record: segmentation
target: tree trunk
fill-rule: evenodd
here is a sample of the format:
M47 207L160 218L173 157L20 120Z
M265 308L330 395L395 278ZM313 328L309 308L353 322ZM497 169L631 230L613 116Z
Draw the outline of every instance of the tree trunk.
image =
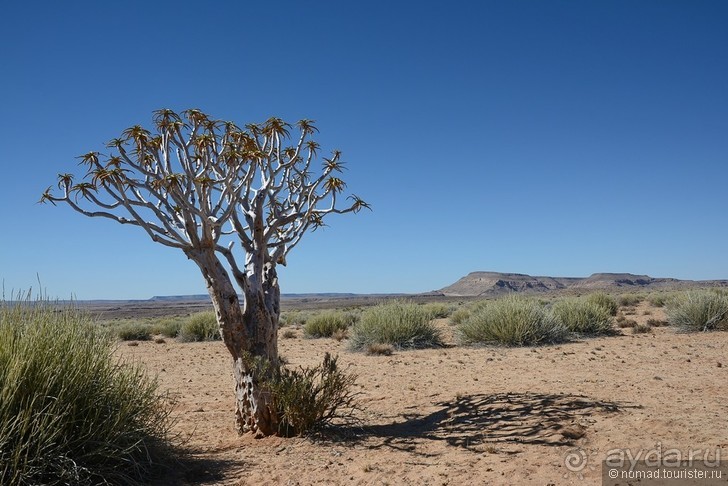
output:
M280 294L274 268L264 272L265 277L262 283L254 288L246 284L244 308L241 308L238 295L227 271L212 252L189 252L188 256L199 266L205 279L208 291L214 307L222 338L233 359L233 372L235 384L236 408L236 420L239 433L251 432L258 437L277 434L279 421L271 393L264 385L265 376L256 376L255 361L261 359L270 363L269 372L278 366L277 337L278 322L280 313Z

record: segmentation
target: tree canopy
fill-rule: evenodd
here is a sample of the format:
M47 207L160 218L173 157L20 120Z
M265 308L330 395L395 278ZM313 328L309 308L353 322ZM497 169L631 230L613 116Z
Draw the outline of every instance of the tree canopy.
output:
M242 128L231 122L213 119L199 110L191 109L178 114L168 108L154 112L155 133L137 125L129 128L106 145L112 153L89 152L78 158L87 171L80 181L68 173L59 174L57 186L62 195L55 195L49 186L40 201L63 202L86 216L107 218L125 224L139 226L156 242L182 250L211 248L224 256L238 278L242 275L232 251L236 238L248 256L265 252L267 261L285 264L287 254L295 247L307 231L324 225L324 217L332 213L357 212L370 206L356 195L349 195L343 208L340 201L346 185L340 174L344 169L340 151L320 158L321 167L314 167L321 147L312 137L318 131L312 120L302 120L293 125L274 117L261 124L249 124ZM295 126L298 132L293 139L291 134Z

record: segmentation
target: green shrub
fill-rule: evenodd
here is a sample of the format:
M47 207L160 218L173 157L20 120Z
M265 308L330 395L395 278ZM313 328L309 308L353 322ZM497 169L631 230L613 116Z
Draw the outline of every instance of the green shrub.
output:
M450 320L452 324L459 325L470 317L471 311L465 308L461 308L454 311L450 316Z
M351 313L346 313L339 311L326 311L315 315L308 319L304 327L304 335L311 338L332 337L336 331L342 331L347 329L354 323L356 316Z
M552 311L557 320L565 326L570 331L578 334L589 335L597 335L612 334L615 332L612 322L611 316L607 308L596 303L592 300L577 298L567 298L558 301L552 305Z
M127 323L120 326L116 331L118 338L124 341L134 341L132 340L145 341L150 340L152 336L151 330L149 326L141 323Z
M120 364L114 355L115 337L90 320L86 314L70 307L56 308L46 302L0 305L0 485L57 484L91 485L102 484L148 484L149 480L168 464L170 455L169 432L171 424L165 398L158 394L156 382L146 376L138 365Z
M191 315L181 326L178 337L180 341L187 342L205 341L220 340L221 338L216 317L214 312L199 312Z
M560 323L536 301L517 297L508 296L490 302L486 305L480 307L464 322L458 328L461 342L465 344L491 344L513 346L536 345L566 341L569 333L564 326Z
M350 345L353 350L364 350L371 344L388 344L398 348L419 348L439 346L443 344L440 331L431 322L431 315L423 307L408 301L399 300L373 306L363 312L359 323L353 327L350 339Z
M684 294L680 297L668 303L667 310L667 315L669 323L688 331L728 330L728 297L709 291L692 291Z
M641 295L635 294L624 294L619 297L619 305L625 307L634 306L638 304L645 298Z
M174 338L178 336L181 330L183 323L183 321L179 319L173 319L164 319L160 321L153 327L153 331L166 337L170 338Z
M660 292L656 292L648 295L647 300L649 304L655 307L664 307L666 304L669 297L668 293Z
M600 306L606 309L610 316L616 316L619 307L617 301L611 296L605 293L601 292L596 292L586 296L586 301Z
M303 325L307 322L308 316L306 313L299 311L288 311L283 313L282 313L279 319L279 327L282 327L296 325Z

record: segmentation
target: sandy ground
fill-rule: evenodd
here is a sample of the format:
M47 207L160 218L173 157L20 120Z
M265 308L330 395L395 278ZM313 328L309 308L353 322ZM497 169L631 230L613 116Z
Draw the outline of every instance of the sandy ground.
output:
M318 364L326 351L339 355L340 364L358 375L357 383L361 398L363 427L350 429L343 438L325 440L239 437L234 428L231 361L222 343L143 342L136 346L121 345L120 351L128 358L140 360L178 400L176 430L189 437L187 445L199 463L186 476L201 484L307 485L311 484L410 485L511 484L563 485L601 484L601 462L609 450L628 448L635 455L640 449L721 450L728 458L728 404L725 386L728 382L727 333L683 334L662 326L648 333L599 338L540 348L483 348L461 347L397 352L390 356L368 356L348 351L346 341L304 338L298 329L295 338L280 339L280 351L292 366ZM649 318L665 318L661 311L642 303L630 317L642 322ZM567 469L564 459L571 453L580 467ZM438 322L451 338L451 328L444 319Z

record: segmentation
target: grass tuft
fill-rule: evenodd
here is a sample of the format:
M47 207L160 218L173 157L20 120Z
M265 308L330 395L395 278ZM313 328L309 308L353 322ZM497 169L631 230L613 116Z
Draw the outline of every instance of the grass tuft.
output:
M619 307L617 301L611 296L605 293L601 292L596 292L586 296L586 301L597 305L602 307L612 316L616 316Z
M314 315L308 319L304 327L304 336L312 338L332 337L338 331L345 331L356 321L356 315L351 313L347 313L340 311L327 311Z
M152 326L152 332L163 335L164 337L171 338L176 338L179 334L183 325L184 321L179 318L166 318L160 320Z
M552 307L552 311L557 320L563 324L570 331L582 335L605 335L614 334L615 330L612 324L612 319L609 310L605 307L594 302L594 300L578 298L565 298L554 303Z
M179 331L178 339L183 342L215 341L221 339L219 328L216 318L215 313L211 312L203 312L192 314L182 325Z
M648 324L639 324L635 323L635 324L632 328L633 335L634 334L641 334L648 333L652 331L652 327Z
M397 348L421 348L442 346L443 342L440 331L431 323L431 314L424 307L408 301L398 300L390 302L383 303L367 309L363 312L359 323L353 327L350 339L350 347L355 350L363 350L373 344L387 344Z
M368 355L389 356L393 354L394 349L391 345L385 344L378 344L374 343L376 344L371 344L366 347L366 354Z
M568 330L559 322L536 301L517 297L507 296L478 307L468 319L459 326L460 341L465 344L490 344L512 346L520 346L537 345L562 342L567 340Z
M645 298L639 294L624 294L619 297L619 305L625 307L630 307L638 305Z
M149 326L141 323L127 323L120 326L117 330L117 337L123 341L149 341L152 337L152 333Z
M461 308L454 311L450 316L450 320L452 324L457 325L461 324L470 317L471 313L470 309L465 308Z

